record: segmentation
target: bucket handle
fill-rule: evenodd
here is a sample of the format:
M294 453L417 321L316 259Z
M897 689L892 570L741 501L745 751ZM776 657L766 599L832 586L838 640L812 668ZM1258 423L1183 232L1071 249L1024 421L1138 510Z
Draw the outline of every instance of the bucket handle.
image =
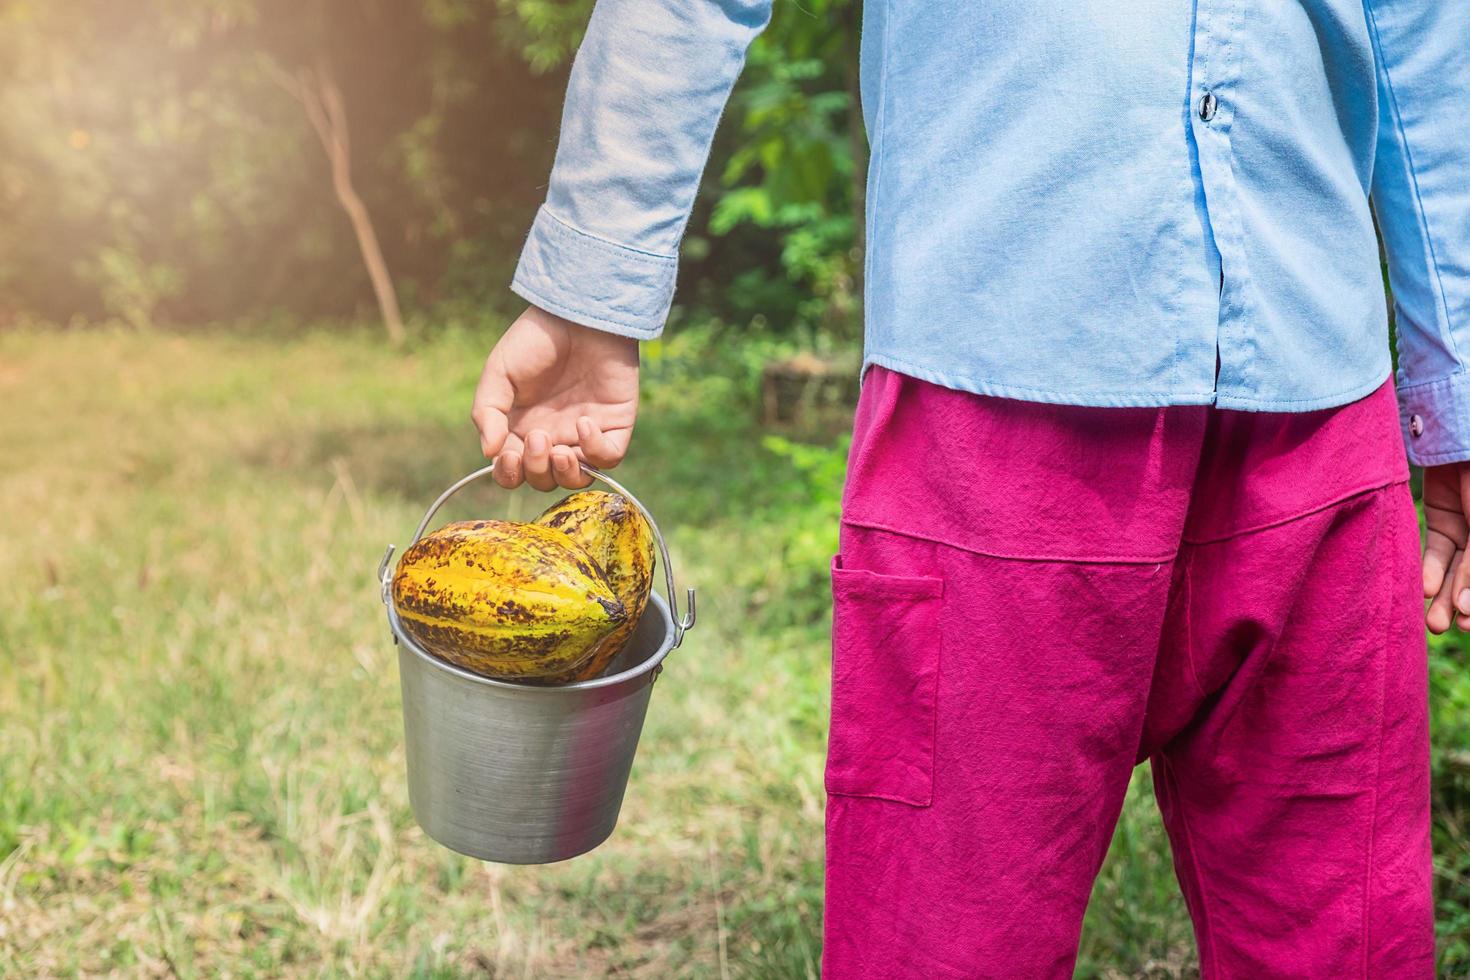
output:
M582 471L626 498L638 509L653 531L664 567L666 588L674 630L673 648L680 646L685 633L694 626L696 617L696 591L693 587L686 589L686 611L681 615L678 605L677 591L668 549L664 538L649 509L621 484L605 473L583 462L578 462ZM414 533L410 547L420 539L438 510L455 494L468 484L493 473L496 464L493 460L490 464L461 478L442 493L429 507ZM390 544L379 566L378 575L385 605L391 602L391 568L396 546Z

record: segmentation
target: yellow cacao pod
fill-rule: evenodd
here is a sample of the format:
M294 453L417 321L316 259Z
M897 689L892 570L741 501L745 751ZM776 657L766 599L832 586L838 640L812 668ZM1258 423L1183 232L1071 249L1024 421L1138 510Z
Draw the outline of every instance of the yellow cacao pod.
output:
M627 611L627 620L602 640L588 661L557 680L585 680L601 673L625 646L645 609L651 587L656 558L652 529L637 507L620 494L593 490L574 493L546 510L534 523L561 531L596 561L603 570L612 589Z
M539 525L492 521L450 523L419 540L403 554L392 584L393 599L405 632L426 650L458 666L492 678L548 683L585 667L604 639L629 621L628 613L598 564L560 532Z

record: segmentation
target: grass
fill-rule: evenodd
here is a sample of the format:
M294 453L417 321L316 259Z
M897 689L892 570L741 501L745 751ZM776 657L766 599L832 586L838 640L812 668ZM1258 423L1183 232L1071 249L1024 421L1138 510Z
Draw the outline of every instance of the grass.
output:
M822 760L827 699L826 560L833 547L844 442L762 437L755 427L751 378L760 344L733 356L705 332L650 349L645 417L622 476L660 515L681 578L700 587L700 624L659 681L619 830L607 845L573 862L538 868L499 867L459 857L426 840L407 811L395 662L372 578L385 543L403 541L437 490L479 463L465 410L486 341L452 333L393 354L372 333L307 333L289 340L228 333L182 336L94 330L0 335L0 655L0 975L39 975L815 977L820 940ZM1191 976L1192 940L1144 779L1138 779L1093 899L1078 973L1098 977ZM1462 784L1442 749L1449 795L1441 798L1442 889L1448 974L1468 963ZM458 513L534 514L545 500L484 489L458 505ZM1456 678L1457 647L1437 648L1439 673L1462 736L1470 693Z

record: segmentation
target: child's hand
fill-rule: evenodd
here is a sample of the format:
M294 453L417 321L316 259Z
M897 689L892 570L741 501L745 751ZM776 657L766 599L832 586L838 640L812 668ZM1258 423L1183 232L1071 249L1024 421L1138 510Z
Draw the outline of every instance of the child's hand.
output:
M508 489L524 481L541 490L584 487L590 482L577 465L578 458L598 467L614 467L626 454L638 406L638 341L582 326L532 306L516 320L490 353L475 393L471 416L479 432L484 456L498 459L493 478Z
M1470 562L1463 561L1469 527L1465 514L1470 513L1470 462L1427 467L1424 471L1423 502L1427 530L1422 569L1424 596L1433 599L1426 614L1426 623L1430 631L1437 634L1447 631L1453 621L1462 630L1470 630Z

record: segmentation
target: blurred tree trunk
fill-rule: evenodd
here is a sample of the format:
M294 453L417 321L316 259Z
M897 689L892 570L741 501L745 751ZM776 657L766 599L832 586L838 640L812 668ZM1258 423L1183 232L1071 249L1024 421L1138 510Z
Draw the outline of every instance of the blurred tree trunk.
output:
M275 73L278 81L302 106L329 159L334 191L353 228L391 344L398 346L404 342L406 334L395 290L369 212L352 182L349 126L341 91L325 62L319 62L315 69L301 69L293 76L277 68Z

